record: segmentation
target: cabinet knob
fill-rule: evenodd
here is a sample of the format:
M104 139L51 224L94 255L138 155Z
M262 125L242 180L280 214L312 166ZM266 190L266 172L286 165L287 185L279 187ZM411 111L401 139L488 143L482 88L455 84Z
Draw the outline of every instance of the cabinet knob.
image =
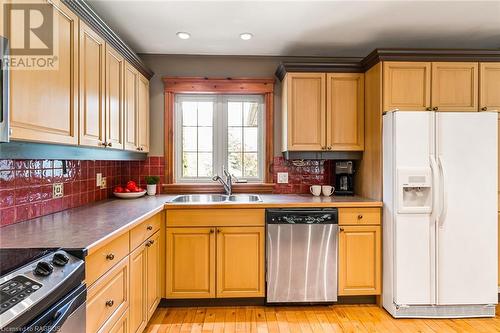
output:
M110 142L108 143L107 144L108 147L112 147L112 143Z
M114 305L114 301L112 300L107 300L105 304L107 307L112 307Z
M361 214L357 216L358 220L361 220L363 218L363 214L362 216Z
M217 231L219 233L221 233L221 229L218 228Z
M430 107L426 107L426 111L432 111L432 108Z
M433 107L432 110L434 111L438 111L438 107Z
M146 247L150 247L154 242L154 240L149 240L145 245Z
M147 230L151 231L152 229L153 231L153 226L152 225L148 225L147 228Z
M483 107L482 106L481 111L487 111L488 108L487 107Z
M107 143L105 142L100 142L99 141L98 146L101 146L106 147L107 145Z
M141 147L136 147L136 150L139 151L141 150Z
M343 232L344 230L343 226L342 228L341 226L339 229L340 232Z
M113 253L110 253L106 255L106 259L109 260L114 260L115 257Z
M332 150L332 147L330 146L326 149L331 150Z
M214 229L210 229L210 233L214 233Z

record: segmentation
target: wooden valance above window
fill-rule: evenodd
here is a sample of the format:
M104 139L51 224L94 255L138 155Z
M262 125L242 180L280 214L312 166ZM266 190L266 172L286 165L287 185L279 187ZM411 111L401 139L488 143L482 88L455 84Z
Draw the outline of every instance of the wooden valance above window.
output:
M265 168L264 183L260 184L251 183L247 184L234 184L233 189L236 192L271 192L273 188L271 171L274 153L273 147L274 137L274 78L217 78L195 77L163 77L165 105L165 148L164 152L165 160L165 175L166 191L171 193L192 192L212 192L223 189L217 183L205 184L174 184L174 130L175 126L174 122L175 94L183 93L190 94L255 94L264 96L265 112Z

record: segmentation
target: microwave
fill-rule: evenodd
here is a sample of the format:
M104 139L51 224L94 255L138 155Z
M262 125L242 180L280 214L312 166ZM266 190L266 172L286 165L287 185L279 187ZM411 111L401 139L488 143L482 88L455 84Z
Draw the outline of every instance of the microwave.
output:
M9 126L9 70L8 63L9 47L8 40L0 35L0 56L1 54L0 63L0 142L9 142L10 131Z

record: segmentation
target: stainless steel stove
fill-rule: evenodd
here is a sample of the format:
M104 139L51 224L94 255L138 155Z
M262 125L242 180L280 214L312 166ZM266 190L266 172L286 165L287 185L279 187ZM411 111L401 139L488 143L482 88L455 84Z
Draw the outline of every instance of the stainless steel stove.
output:
M0 249L0 331L33 332L60 332L85 333L85 311L86 289L84 282L84 261L64 251L55 249Z

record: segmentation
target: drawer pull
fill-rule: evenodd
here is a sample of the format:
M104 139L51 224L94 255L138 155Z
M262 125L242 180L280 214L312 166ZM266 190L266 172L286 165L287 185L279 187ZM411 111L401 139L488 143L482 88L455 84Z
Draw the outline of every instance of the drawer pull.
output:
M114 305L114 301L112 300L107 300L105 304L107 307L112 307Z
M356 217L360 220L363 218L363 215L360 214Z
M147 228L147 230L151 231L152 229L153 231L153 226L152 225L148 225Z
M106 255L106 259L112 261L110 260L114 260L115 257L113 253L110 253Z
M150 247L154 242L154 240L149 240L145 245L146 247Z

